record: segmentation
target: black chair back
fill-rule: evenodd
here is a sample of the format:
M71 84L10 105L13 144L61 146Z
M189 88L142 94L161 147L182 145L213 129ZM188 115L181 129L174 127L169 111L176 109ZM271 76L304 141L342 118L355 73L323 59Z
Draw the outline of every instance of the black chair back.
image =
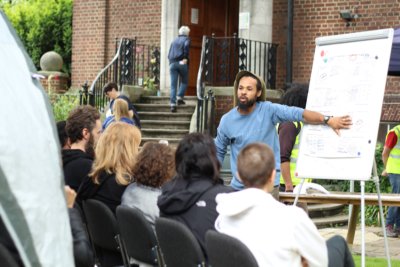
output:
M122 263L126 266L128 266L125 255L125 250L120 238L120 236L116 218L110 209L103 203L94 199L89 199L83 202L83 209L86 220L88 230L92 241L96 249L96 254L99 258L100 264L105 265L109 265L109 262L118 262L118 253L120 253Z
M127 255L135 260L155 266L162 266L162 262L159 253L158 244L154 230L144 216L142 211L136 208L125 206L118 206L116 212L118 224L120 230L121 238L125 246Z
M234 267L258 267L258 264L254 256L247 246L237 239L228 235L211 230L206 232L206 246L208 257L209 264L213 267L227 267L225 266Z
M156 233L161 249L164 261L166 266L181 267L192 267L205 266L205 259L200 246L196 238L186 226L179 222L165 218L158 218L155 225Z
M17 262L13 257L10 252L6 247L1 244L0 245L0 260L1 266L14 267L19 267L18 263Z

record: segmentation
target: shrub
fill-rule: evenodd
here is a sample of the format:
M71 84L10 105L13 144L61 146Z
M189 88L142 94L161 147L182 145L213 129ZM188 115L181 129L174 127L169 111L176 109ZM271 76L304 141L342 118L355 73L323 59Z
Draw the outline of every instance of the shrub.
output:
M40 57L45 53L49 51L55 51L61 55L64 61L63 72L70 74L72 38L72 0L21 0L19 1L9 1L0 3L0 8L2 8L15 29L37 68L39 68L40 62Z
M66 120L68 116L70 111L79 105L79 94L69 93L65 93L67 94L51 94L49 95L52 107L55 120L57 122L62 120Z

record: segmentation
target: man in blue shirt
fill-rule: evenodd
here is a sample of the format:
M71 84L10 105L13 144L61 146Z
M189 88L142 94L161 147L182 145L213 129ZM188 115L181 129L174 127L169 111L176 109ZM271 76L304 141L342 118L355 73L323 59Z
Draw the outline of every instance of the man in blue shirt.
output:
M190 29L186 26L182 26L179 30L179 35L171 44L170 49L168 55L170 72L171 86L170 102L171 108L171 112L176 112L176 104L181 105L185 104L183 98L188 85L188 70L189 56L190 40L188 36L190 31ZM180 85L179 89L178 94L176 93L178 78L180 78Z
M320 113L296 107L290 107L265 101L260 101L262 95L265 91L265 84L259 77L248 71L240 71L237 75L235 80L234 87L237 99L237 106L224 115L221 119L217 132L217 136L215 140L218 159L222 163L224 159L228 144L231 148L231 159L230 157L231 170L233 177L230 185L236 190L240 190L245 187L237 177L237 168L236 166L237 156L242 148L249 143L260 142L267 144L273 149L275 158L275 166L280 167L280 151L278 135L275 128L277 123L288 121L301 121L312 124L325 124L334 130L339 134L339 129L348 128L352 125L352 119L348 116L335 117L324 115ZM280 170L276 169L276 174L274 186L273 195L277 200L279 197L279 190Z

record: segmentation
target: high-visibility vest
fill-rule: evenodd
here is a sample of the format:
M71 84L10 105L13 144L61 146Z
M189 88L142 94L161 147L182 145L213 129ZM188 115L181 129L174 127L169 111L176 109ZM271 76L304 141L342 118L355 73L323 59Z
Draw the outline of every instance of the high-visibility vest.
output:
M391 132L395 133L397 137L397 142L396 144L391 150L387 161L386 168L387 173L400 174L400 137L400 125L397 125L397 126L390 130L388 134Z
M295 176L296 164L298 156L299 150L300 130L298 134L297 134L293 148L291 152L290 161L290 172L293 186L294 185L295 186L301 183L302 179L303 178L298 178ZM294 122L294 123L297 129L298 128L300 124L301 129L303 127L303 123L301 122ZM281 184L285 184L282 174L281 174L280 178L280 182ZM311 179L309 178L305 178L305 182L311 182Z

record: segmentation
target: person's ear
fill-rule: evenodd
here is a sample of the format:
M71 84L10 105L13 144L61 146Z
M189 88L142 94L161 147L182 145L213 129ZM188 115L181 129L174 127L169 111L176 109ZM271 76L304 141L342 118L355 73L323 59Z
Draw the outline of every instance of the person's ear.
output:
M261 96L262 90L257 90L257 98Z
M90 136L90 131L86 128L85 127L82 131L82 135L83 139L88 140Z

